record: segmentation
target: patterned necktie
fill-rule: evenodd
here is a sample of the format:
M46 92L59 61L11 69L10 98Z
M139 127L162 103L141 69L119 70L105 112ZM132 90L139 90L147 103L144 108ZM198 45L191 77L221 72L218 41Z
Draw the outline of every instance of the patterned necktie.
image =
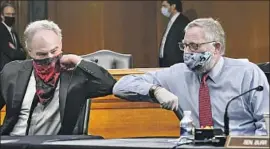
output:
M208 77L208 75L204 75L201 82L199 92L199 114L200 126L201 128L205 128L206 126L210 126L209 127L213 126L212 114L211 107L210 97L209 93L209 89L206 81Z

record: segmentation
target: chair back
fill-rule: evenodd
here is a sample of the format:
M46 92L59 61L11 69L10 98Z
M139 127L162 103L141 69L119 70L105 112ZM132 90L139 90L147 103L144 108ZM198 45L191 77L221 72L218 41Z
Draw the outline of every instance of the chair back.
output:
M270 63L268 62L264 62L266 63L261 63L257 64L260 69L264 72L268 80L268 81L270 85Z
M106 69L123 69L132 68L132 55L130 54L124 54L116 52L109 50L99 50L99 51L85 55L82 56L84 59L96 62L97 64Z

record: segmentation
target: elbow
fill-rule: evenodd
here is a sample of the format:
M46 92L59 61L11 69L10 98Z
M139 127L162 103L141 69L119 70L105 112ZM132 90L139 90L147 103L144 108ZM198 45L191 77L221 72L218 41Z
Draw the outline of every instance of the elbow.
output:
M114 85L115 85L116 81L116 80L113 79L109 81L108 80L107 84L105 88L106 88L106 92L109 94L112 94Z
M129 91L127 90L127 86L124 84L120 82L122 81L118 82L120 81L116 82L113 88L113 95L114 95L119 98L123 99L127 99L129 94L128 95Z

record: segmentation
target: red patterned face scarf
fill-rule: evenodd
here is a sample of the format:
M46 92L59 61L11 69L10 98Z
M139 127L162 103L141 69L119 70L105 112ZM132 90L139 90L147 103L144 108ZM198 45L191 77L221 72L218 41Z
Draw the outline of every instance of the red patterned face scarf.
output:
M33 65L36 82L36 95L38 96L39 100L40 103L44 105L48 103L53 98L54 92L57 86L57 83L59 79L60 73L60 59L62 55L60 55L52 58L48 58L40 60L35 60L33 61Z

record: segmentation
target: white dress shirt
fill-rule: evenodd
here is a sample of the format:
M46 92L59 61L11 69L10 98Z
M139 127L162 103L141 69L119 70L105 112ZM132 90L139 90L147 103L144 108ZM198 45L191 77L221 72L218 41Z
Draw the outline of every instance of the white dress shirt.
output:
M31 122L30 121L29 135L57 135L61 127L61 123L59 105L59 93L60 79L57 85L57 86L57 87L55 91L53 99L46 105L45 106L39 103L37 105L33 112ZM23 101L18 120L10 134L12 136L23 136L26 134L27 124L27 119L28 121L31 106L36 90L36 81L34 75L34 73L32 72Z
M162 39L160 47L160 52L159 57L162 58L163 58L164 54L164 48L167 36L172 25L176 19L180 14L178 11L174 16L173 14L173 16L170 20L168 24L165 32Z
M255 64L246 61L224 57L220 59L213 69L208 73L210 79L207 79L211 103L212 116L214 124L214 128L224 128L224 113L226 105L230 99L239 95L244 92L256 87L260 85L263 86L263 91L253 91L240 97L232 103L228 109L228 113L230 120L230 134L235 135L266 135L266 127L263 115L269 113L269 84L265 75L261 69ZM179 108L184 111L192 111L192 117L196 128L200 128L199 117L199 91L201 80L199 76L188 68L184 63L179 63L170 67L140 75L128 75L123 77L114 85L113 94L124 99L127 99L131 101L153 101L149 95L149 90L153 84L160 85L178 97L179 101Z

